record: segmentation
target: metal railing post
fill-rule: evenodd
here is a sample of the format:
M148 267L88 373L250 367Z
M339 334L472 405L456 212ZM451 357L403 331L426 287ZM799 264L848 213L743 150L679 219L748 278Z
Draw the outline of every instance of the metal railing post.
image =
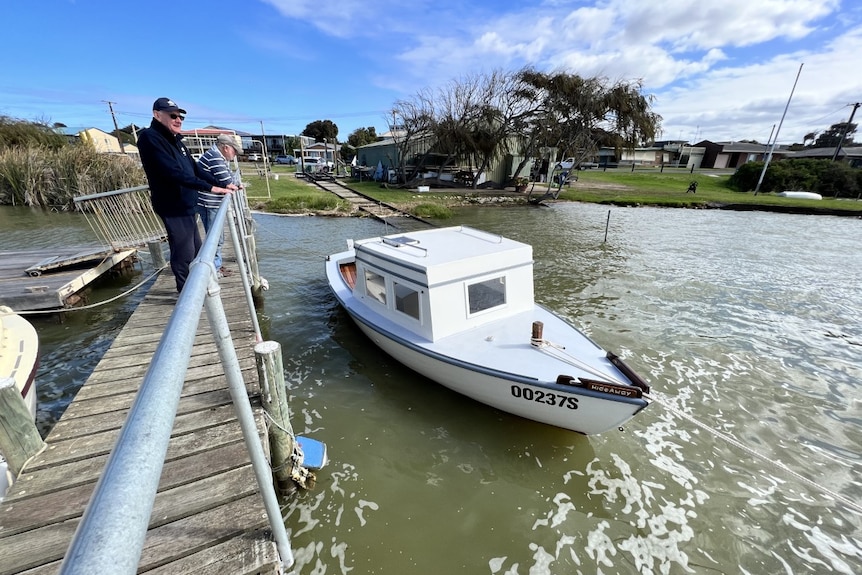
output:
M239 240L239 235L236 224L235 217L228 218L231 238L237 258L237 262L243 286L243 290L249 310L254 330L257 344L262 341L262 336L254 302L249 283L247 263L247 259L243 254ZM229 208L233 213L233 205L227 200L222 203L227 203ZM221 209L224 209L224 204Z
M253 413L242 376L241 370L229 329L228 323L220 297L220 287L213 277L208 289L205 305L207 315L219 353L235 408L243 433L245 443L251 457L253 469L261 492L272 532L283 563L288 569L293 565L294 559L272 479L272 473L258 435Z

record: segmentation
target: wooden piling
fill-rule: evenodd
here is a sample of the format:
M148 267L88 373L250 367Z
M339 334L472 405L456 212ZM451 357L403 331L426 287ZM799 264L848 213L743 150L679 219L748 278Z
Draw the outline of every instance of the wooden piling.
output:
M278 490L282 493L293 493L296 489L294 468L300 465L302 461L296 461L294 457L296 446L295 436L290 422L280 343L273 341L264 341L255 345L254 350L263 407L268 415L271 462Z
M13 378L8 377L0 379L0 449L13 476L17 476L27 461L42 450L45 446L39 433L32 416Z
M163 269L166 265L166 261L162 249L162 242L147 242L148 249L151 256L153 267L155 269Z

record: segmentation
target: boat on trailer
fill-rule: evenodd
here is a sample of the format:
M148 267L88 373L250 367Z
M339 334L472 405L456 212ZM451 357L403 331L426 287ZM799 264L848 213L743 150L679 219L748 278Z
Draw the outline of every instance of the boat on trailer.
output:
M327 281L335 297L364 334L395 359L428 378L470 398L518 416L588 435L601 433L623 425L649 404L649 385L616 354L608 352L568 322L534 302L532 246L464 225L347 241L347 250L326 257Z
M0 379L12 378L30 413L31 420L35 421L37 395L36 391L35 378L39 363L39 345L38 334L31 323L8 307L0 305ZM2 500L14 479L5 459L0 451L0 500Z

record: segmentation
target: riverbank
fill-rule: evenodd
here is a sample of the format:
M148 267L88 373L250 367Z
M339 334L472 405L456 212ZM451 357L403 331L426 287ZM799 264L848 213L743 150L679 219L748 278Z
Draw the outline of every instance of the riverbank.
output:
M562 187L555 199L549 194L557 188L546 183L531 183L525 192L517 192L511 187L505 189L431 188L428 192L384 186L377 182L357 181L347 178L341 180L353 189L365 195L421 217L446 217L445 210L466 206L498 206L554 202L582 202L621 206L645 206L746 211L756 210L784 213L862 217L862 201L852 198L813 200L786 198L771 194L735 191L727 187L728 172L713 170L696 172L660 170L652 168L632 172L627 170L586 170L577 174L577 179ZM243 177L250 184L249 194L255 209L282 213L332 215L350 215L350 207L338 206L330 193L318 188L311 182L295 177L292 167L273 167L273 173L280 176L278 180L272 178L267 182L258 175ZM309 196L332 202L323 206L312 207ZM688 191L692 182L698 183L694 193Z

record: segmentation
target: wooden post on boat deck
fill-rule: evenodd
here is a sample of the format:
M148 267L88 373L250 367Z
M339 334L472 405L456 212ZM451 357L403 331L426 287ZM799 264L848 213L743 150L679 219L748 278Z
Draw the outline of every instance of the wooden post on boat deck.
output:
M254 351L261 391L262 404L269 417L269 437L271 448L271 464L276 481L276 486L281 493L288 494L296 491L296 485L293 481L294 466L301 464L293 458L296 442L292 427L290 423L280 343L273 341L265 341L255 345Z
M8 377L0 379L0 449L13 476L17 477L26 462L45 447L31 414L13 378Z

